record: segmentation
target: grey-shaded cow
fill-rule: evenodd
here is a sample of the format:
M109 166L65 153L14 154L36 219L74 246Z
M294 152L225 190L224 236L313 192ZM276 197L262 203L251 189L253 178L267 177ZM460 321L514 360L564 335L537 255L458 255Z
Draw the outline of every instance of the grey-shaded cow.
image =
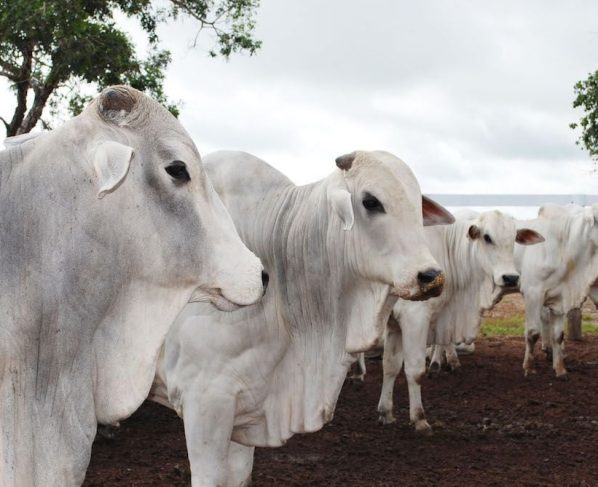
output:
M526 376L534 372L534 345L542 333L544 349L552 349L553 368L557 378L566 379L567 373L564 362L564 322L566 314L572 309L581 306L591 287L598 277L598 203L590 207L566 206L547 204L539 209L538 218L518 223L538 230L546 239L545 245L534 247L517 249L515 253L516 264L521 274L521 291L524 297L526 314L525 329L526 346L523 367Z
M427 223L451 223L452 217L443 209L421 195L418 183L409 168L399 159L385 152L358 152L337 158L338 170L320 182L299 187L264 162L248 154L224 152L207 156L206 168L235 223L243 240L262 260L271 273L270 289L261 303L227 315L191 304L180 316L168 335L152 398L174 408L184 419L193 485L245 485L250 480L255 446L279 446L295 433L316 431L331 419L344 378L357 353L368 348L380 337L396 298L422 299L439 294L444 278L424 242L422 211Z
M445 290L441 296L421 303L399 300L395 306L385 334L383 366L384 372L382 389L378 406L379 420L384 424L396 421L393 415L393 393L396 377L404 366L409 392L410 418L417 431L427 432L431 429L425 417L421 396L421 379L425 372L426 343L444 347L461 342L471 343L478 335L481 310L488 305L505 289L517 288L519 275L515 268L513 252L516 243L526 245L543 242L542 236L532 230L523 228L517 229L513 218L498 211L490 211L479 214L466 213L452 225L425 229L426 241L433 255L445 270L446 276Z
M160 105L128 86L108 88L80 115L55 130L0 152L0 313L0 486L70 486L82 484L98 422L112 423L131 414L147 396L154 374L159 350L170 325L191 296L227 308L252 304L262 296L261 263L240 241L229 216L204 173L197 150L180 124Z

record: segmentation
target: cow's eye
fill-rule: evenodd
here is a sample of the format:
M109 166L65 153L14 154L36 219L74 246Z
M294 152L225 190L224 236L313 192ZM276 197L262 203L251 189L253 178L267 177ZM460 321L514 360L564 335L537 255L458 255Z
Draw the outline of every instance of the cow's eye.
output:
M366 193L362 201L363 206L370 212L374 212L385 213L384 207L378 199L372 195L368 193Z
M491 244L493 243L492 238L487 234L485 234L484 237L483 237L486 243Z
M180 183L185 183L190 180L190 176L187 170L186 164L183 162L175 159L172 163L165 167L165 171L175 180Z

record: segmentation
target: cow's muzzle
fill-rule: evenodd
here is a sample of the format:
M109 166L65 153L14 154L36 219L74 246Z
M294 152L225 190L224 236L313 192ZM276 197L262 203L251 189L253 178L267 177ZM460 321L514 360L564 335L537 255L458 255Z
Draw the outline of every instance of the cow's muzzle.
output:
M419 289L419 293L416 300L425 300L430 298L439 296L442 292L445 279L445 275L441 270L435 269L430 269L418 273L417 278Z
M518 286L519 282L519 275L515 274L504 274L506 275L502 275L503 285L503 287L508 288L515 288Z

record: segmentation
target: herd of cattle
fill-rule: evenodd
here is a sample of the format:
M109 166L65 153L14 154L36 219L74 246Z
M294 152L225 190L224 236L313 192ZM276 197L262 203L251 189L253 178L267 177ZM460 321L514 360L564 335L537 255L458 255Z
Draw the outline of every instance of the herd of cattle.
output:
M358 151L338 157L331 176L301 188L260 159L242 152L219 152L202 158L179 122L157 103L128 86L106 88L81 114L50 133L8 139L0 156L0 272L2 321L0 325L0 484L4 486L71 486L83 483L98 423L112 425L132 414L147 397L172 408L183 418L193 486L249 485L255 447L278 447L295 433L316 431L331 420L340 391L351 365L358 359L364 376L363 352L384 340L384 380L378 409L382 423L394 422L392 401L395 378L404 366L408 383L411 420L419 431L430 431L422 406L420 385L428 352L432 371L444 361L458 368L457 346L472 344L478 335L481 312L494 306L506 292L522 291L526 310L524 372L532 373L534 345L541 336L543 349L552 355L556 376L565 377L563 331L565 313L581 304L598 276L598 208L543 206L535 220L518 221L497 211L453 215L421 194L417 180L405 162L386 152Z

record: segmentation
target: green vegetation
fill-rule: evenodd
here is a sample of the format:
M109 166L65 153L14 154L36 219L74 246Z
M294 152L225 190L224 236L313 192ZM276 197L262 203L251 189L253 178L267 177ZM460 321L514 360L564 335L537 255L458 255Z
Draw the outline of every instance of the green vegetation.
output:
M508 318L485 318L482 323L481 330L481 335L485 337L490 336L522 336L524 332L524 325L525 319L524 315L518 315ZM598 334L598 323L585 319L582 322L582 334Z
M209 30L213 40L209 55L227 58L233 53L242 52L255 53L262 43L253 38L255 12L259 4L258 0L0 0L0 77L7 79L15 99L15 108L10 120L0 119L4 123L7 137L29 132L39 121L46 127L49 121L41 116L47 110L52 118L59 117L66 109L74 116L90 101L92 93L113 84L127 84L147 93L165 105L177 116L178 104L169 102L163 88L165 71L171 59L169 51L161 49L157 28L162 24L183 17L192 18L197 25L196 34ZM146 35L149 47L145 57L140 57L130 37L118 25L115 19L119 13L137 21Z
M483 319L481 329L481 336L522 336L523 334L525 318L522 314L508 318L487 318Z
M573 104L573 108L582 108L584 112L578 123L571 123L570 126L573 129L581 128L581 135L576 143L587 150L592 159L598 160L598 71L589 74L587 79L577 82L574 87L575 98Z

